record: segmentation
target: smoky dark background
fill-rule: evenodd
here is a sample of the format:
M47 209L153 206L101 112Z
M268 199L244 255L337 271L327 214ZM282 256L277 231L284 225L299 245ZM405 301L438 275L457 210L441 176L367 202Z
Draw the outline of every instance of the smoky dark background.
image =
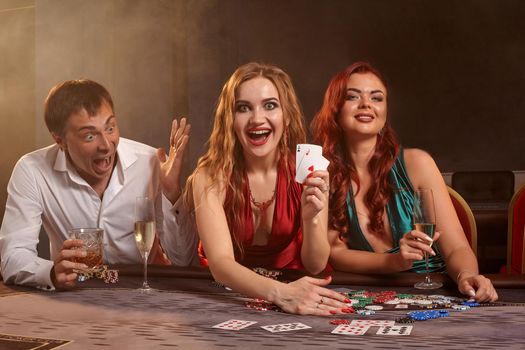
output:
M122 136L158 147L167 147L171 118L186 115L192 124L191 140L184 170L186 176L192 171L210 133L214 107L223 83L239 65L251 61L271 63L283 68L292 77L308 123L320 107L325 89L332 76L356 60L365 60L376 66L386 77L389 89L389 117L403 145L428 150L444 173L468 170L525 170L525 141L525 34L525 1L517 0L324 0L68 0L0 0L0 218L5 208L6 186L15 162L25 153L53 143L43 121L43 100L52 86L67 79L89 78L104 84L113 96Z

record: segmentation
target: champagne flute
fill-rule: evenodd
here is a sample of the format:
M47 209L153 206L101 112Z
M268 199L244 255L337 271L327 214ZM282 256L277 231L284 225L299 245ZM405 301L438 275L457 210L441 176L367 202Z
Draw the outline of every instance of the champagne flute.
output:
M433 194L431 189L417 189L414 194L413 219L415 230L425 233L431 238L433 238L435 231L436 221L435 208ZM424 252L426 273L424 281L416 283L414 287L418 289L436 289L442 286L441 282L432 281L429 272L428 253Z
M135 204L135 221L134 230L135 240L139 251L143 259L144 265L144 273L143 286L138 289L142 292L148 292L152 290L149 285L147 279L147 267L148 257L152 247L156 232L155 213L153 202L151 198L147 197L137 197Z

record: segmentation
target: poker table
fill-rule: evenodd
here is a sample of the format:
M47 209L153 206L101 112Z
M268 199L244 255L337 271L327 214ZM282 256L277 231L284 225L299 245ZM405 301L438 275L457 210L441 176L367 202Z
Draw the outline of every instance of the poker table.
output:
M474 307L465 311L449 310L449 316L425 321L414 321L410 335L391 335L377 334L379 327L370 327L364 335L332 334L334 320L395 320L406 315L407 310L385 309L368 316L353 313L328 317L294 315L272 310L265 311L247 307L251 300L215 283L207 269L149 266L149 281L155 292L143 295L136 289L142 284L141 266L114 266L119 272L118 283L106 283L99 279L92 279L79 283L77 288L71 291L51 292L0 284L0 349L116 349L260 349L289 348L316 349L326 347L338 349L395 349L400 348L489 349L502 348L525 349L525 276L488 275L498 290L500 301L491 305ZM454 283L445 275L432 275L433 279L442 281L445 285L441 289L423 292L412 287L415 282L423 279L422 275L407 273L388 275L362 275L333 272L333 283L329 287L338 290L394 291L398 293L459 296ZM261 326L299 322L312 328L271 333ZM212 326L232 319L258 322L240 330L223 330ZM280 280L291 281L304 275L301 271L283 271Z

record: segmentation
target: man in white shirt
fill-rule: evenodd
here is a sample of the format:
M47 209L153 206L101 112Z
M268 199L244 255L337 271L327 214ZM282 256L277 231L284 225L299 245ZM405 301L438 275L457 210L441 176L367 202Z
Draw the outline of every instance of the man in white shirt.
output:
M88 80L74 80L59 84L50 91L45 104L45 122L56 144L25 155L16 164L9 183L6 209L0 233L0 254L2 275L5 282L47 289L66 289L75 285L78 270L85 268L83 264L71 262L71 258L84 255L80 241L68 239L68 229L83 227L99 227L104 229L104 259L106 263L140 263L142 259L134 239L134 205L136 197L147 196L155 199L157 214L157 238L151 252L149 262L164 264L172 263L176 265L191 265L196 259L196 247L198 240L194 230L182 230L177 221L179 211L175 205L181 193L180 178L182 158L188 142L190 127L183 118L179 126L176 119L172 125L169 157L161 148L157 151L152 147L120 137L116 116L113 112L113 101L107 90L98 83ZM49 237L52 262L38 257L36 249L42 225Z

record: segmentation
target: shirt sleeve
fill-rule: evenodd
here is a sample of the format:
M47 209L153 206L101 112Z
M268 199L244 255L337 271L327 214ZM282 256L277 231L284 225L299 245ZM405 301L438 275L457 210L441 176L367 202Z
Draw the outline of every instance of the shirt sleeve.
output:
M54 290L50 274L53 265L52 261L38 257L37 248L42 222L42 203L40 193L33 174L29 165L20 160L15 167L7 188L8 196L5 212L0 233L0 245L1 271L5 283L31 286L46 290Z
M181 195L174 205L162 194L162 205L164 221L163 222L163 234L160 236L161 244L172 263L177 266L185 266L198 265L198 255L197 253L198 239L194 218L184 204Z

